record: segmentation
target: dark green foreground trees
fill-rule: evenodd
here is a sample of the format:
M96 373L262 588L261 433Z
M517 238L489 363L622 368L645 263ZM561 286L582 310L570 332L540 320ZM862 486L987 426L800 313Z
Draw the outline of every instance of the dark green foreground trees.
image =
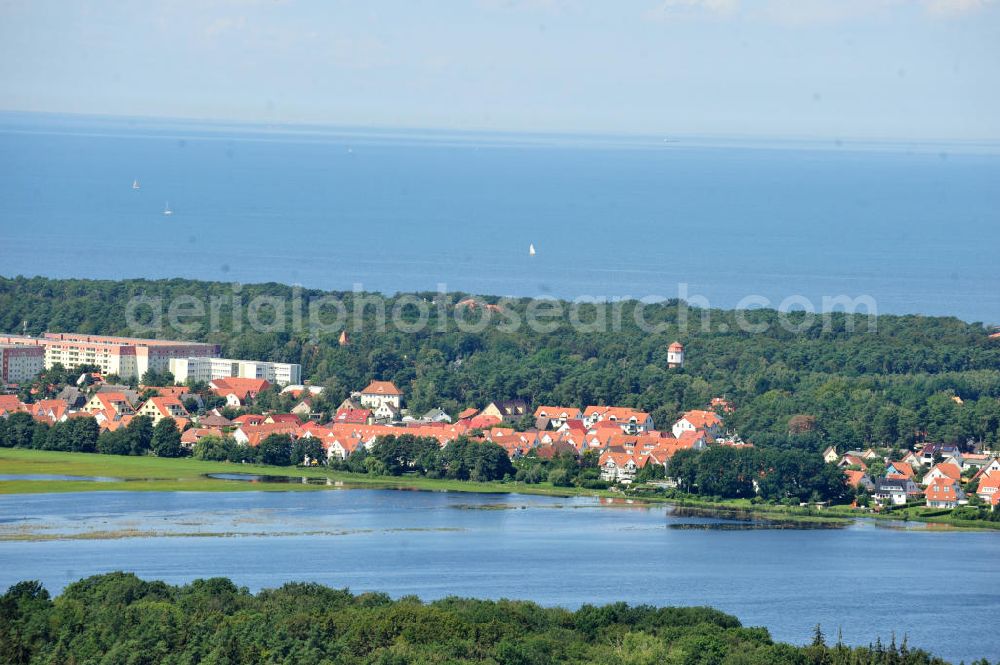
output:
M54 600L37 582L21 582L0 598L0 661L9 665L87 663L141 665L159 663L208 665L278 663L299 665L324 664L482 663L520 665L557 663L735 665L827 664L832 665L931 665L945 662L900 644L856 649L825 645L819 630L812 646L798 647L773 642L764 628L743 628L736 618L708 608L658 608L620 603L601 607L585 606L575 612L518 601L486 601L452 598L425 604L412 597L394 601L384 594L354 594L313 584L290 584L253 595L222 578L199 580L181 587L143 581L131 574L115 573L76 581Z

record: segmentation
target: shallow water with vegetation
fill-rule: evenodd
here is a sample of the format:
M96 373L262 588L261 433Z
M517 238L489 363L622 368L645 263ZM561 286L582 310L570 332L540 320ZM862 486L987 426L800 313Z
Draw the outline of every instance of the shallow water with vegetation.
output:
M306 580L356 591L385 591L396 597L414 593L427 600L452 595L519 598L569 607L618 601L664 605L708 605L736 615L747 625L766 625L777 640L807 643L817 621L830 636L841 631L847 643L865 645L879 637L888 642L894 635L956 662L1000 654L1000 635L969 617L988 617L997 610L994 590L999 580L1000 535L990 532L935 532L925 527L884 529L869 521L849 522L839 529L747 528L766 519L715 515L668 506L597 498L354 489L349 491L293 492L99 492L0 496L0 586L38 578L54 593L83 576L121 569L178 584L200 577L225 576L253 590ZM949 561L949 592L927 603L926 585L906 583L905 571L923 570L928 561Z

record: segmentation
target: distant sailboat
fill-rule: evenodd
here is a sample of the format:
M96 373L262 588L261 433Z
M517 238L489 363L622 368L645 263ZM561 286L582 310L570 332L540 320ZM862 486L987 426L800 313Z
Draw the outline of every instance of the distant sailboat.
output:
M173 214L173 212L169 205L169 203L167 203L163 212L164 217L165 216L169 216Z
M533 243L529 245L529 256L534 256L536 253L535 247L534 247Z
M134 190L138 190L140 189L140 185L139 180L135 179L132 184L132 189Z

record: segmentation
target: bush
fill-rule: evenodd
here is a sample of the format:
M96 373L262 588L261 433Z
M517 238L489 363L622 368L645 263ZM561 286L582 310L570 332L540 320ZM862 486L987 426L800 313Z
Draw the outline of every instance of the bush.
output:
M560 487L569 487L573 485L570 473L564 468L558 467L550 470L548 474L548 480L552 485Z

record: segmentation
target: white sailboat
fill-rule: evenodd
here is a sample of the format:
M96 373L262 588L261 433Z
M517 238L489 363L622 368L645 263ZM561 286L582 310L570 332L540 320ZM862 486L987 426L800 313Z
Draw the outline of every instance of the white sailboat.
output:
M163 214L165 216L169 216L173 214L173 212L169 205L169 202L167 202L164 209Z
M138 190L140 189L140 185L139 180L135 179L132 184L132 189L134 190Z
M529 256L535 256L536 252L535 247L533 243L529 244Z

